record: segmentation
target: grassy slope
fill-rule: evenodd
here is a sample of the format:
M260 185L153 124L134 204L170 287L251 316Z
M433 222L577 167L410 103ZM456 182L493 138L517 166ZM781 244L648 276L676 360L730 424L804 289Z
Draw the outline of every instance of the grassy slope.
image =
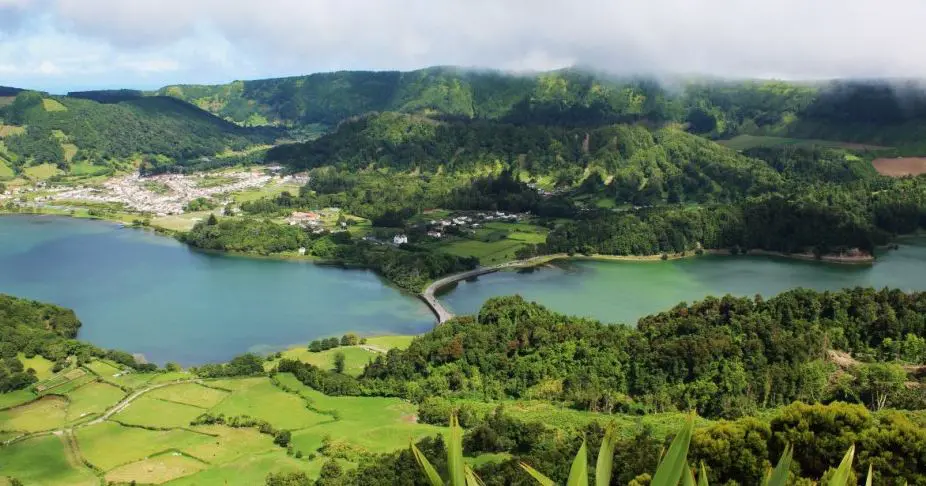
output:
M66 445L62 438L55 436L44 436L21 442L0 450L3 462L0 474L16 478L27 485L64 486L85 486L98 485L99 481L91 470L73 460L66 450Z

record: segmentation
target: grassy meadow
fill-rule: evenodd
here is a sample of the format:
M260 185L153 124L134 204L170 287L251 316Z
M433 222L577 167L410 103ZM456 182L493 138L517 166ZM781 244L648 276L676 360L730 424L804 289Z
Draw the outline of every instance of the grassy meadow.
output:
M458 256L467 257L471 256L479 259L482 265L489 265L502 263L516 259L516 252L526 245L544 243L549 230L543 227L524 223L513 223L493 222L486 224L475 230L475 233L457 237L447 237L439 242L428 245L434 249Z

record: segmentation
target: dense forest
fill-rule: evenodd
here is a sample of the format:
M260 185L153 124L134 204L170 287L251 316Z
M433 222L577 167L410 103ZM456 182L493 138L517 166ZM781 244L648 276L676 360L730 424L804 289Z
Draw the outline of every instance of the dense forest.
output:
M147 366L136 362L132 356L124 352L101 350L95 346L74 340L81 325L73 311L56 306L0 294L0 393L24 388L35 382L34 370L25 370L17 355L22 354L28 358L40 355L56 363L56 371L64 367L66 359L74 355L78 361L86 361L92 356L104 356L128 366L143 368Z
M406 351L393 351L368 366L360 380L370 391L401 395L419 401L432 396L490 399L510 397L550 400L593 411L639 413L692 409L707 417L735 418L796 400L812 402L851 401L879 408L926 409L926 395L921 385L906 386L922 377L910 376L899 363L926 363L926 293L907 294L897 290L854 289L837 292L819 292L797 289L767 300L731 297L711 298L641 319L636 329L561 315L517 297L493 299L484 304L478 315L457 318L419 338ZM831 351L841 351L866 361L838 372L827 358Z
M598 126L620 122L685 123L691 132L714 138L728 138L741 134L818 138L891 146L918 145L926 132L926 96L918 83L898 81L836 81L828 83L794 83L778 81L695 81L616 77L572 68L533 75L513 75L499 72L437 67L408 72L378 72L348 71L252 81L238 81L223 85L179 85L165 87L152 94L171 96L193 103L219 116L244 125L275 124L290 126L317 124L333 126L347 118L375 111L394 111L442 118L499 120L522 125Z
M52 163L65 170L71 162L88 161L100 165L144 155L156 155L172 163L213 155L228 150L239 150L257 143L270 143L274 137L273 131L247 129L231 124L193 106L169 97L128 98L124 100L112 99L105 103L72 97L50 97L37 92L22 92L9 104L0 108L0 120L9 125L26 127L22 133L6 136L3 140L8 157L16 168L29 164ZM74 147L70 154L65 148Z

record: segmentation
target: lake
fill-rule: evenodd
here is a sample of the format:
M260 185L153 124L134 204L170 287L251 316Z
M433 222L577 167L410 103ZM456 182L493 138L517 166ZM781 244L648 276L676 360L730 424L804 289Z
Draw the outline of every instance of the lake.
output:
M78 337L100 346L142 354L153 362L175 361L187 365L226 360L245 351L268 351L350 331L366 334L409 334L425 332L434 326L434 316L420 299L391 287L372 272L321 266L307 263L223 256L194 251L173 239L107 222L45 216L0 216L0 292L58 304L75 310L83 324Z
M875 265L846 265L760 256L705 256L691 259L647 262L597 261L560 261L529 273L501 272L482 276L472 282L461 282L448 291L444 290L440 298L448 309L457 314L473 313L491 296L518 294L563 313L592 317L605 322L635 323L640 317L666 310L681 301L692 302L709 295L726 295L751 296L758 293L768 297L795 287L829 290L859 286L894 287L909 291L926 289L926 238L900 239L900 249L879 254Z
M245 351L265 352L351 331L366 334L417 334L433 328L434 316L420 300L389 285L371 271L339 269L300 262L225 256L195 251L172 239L106 222L47 216L0 216L0 292L54 303L74 309L84 325L78 337L100 346L138 353L155 362L175 361L187 365L226 360ZM475 312L488 297L518 294L561 312L592 317L608 322L634 323L639 317L669 308L681 301L691 302L711 294L770 295L798 286L820 289L835 289L854 286L897 287L906 290L926 290L926 239L903 240L900 249L881 255L875 266L848 266L765 257L705 257L665 262L560 262L529 273L501 272L459 284L440 298L456 314Z

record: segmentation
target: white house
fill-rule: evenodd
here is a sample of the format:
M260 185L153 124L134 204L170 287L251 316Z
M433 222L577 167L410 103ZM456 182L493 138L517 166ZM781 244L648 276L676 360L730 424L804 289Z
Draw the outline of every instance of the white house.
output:
M407 244L408 242L408 237L403 234L399 234L394 236L393 240L393 244L399 246L397 245Z

